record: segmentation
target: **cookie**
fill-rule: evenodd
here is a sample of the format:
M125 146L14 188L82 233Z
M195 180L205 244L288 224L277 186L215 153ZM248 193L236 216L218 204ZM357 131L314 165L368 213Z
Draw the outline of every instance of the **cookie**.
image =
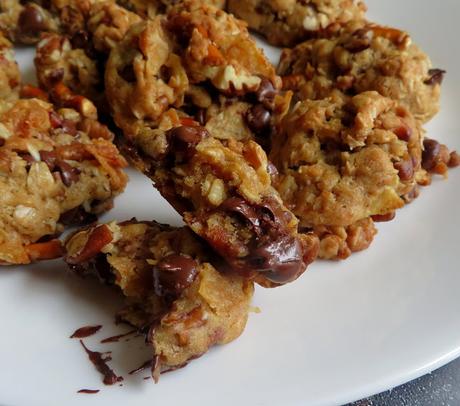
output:
M347 227L356 226L357 222L372 217L379 219L390 215L413 199L417 192L417 181L427 176L421 166L422 156L422 137L418 123L405 108L375 92L365 92L351 98L340 97L335 99L311 100L298 103L283 120L277 133L273 138L273 147L269 157L279 171L275 184L284 202L299 219L302 229L313 230L318 227L338 228L343 227L342 231L332 230L332 234L343 235ZM373 236L372 225L366 225L367 231L362 235ZM361 242L353 246L367 246Z
M37 44L36 51L35 64L39 86L46 90L52 89L57 83L62 83L78 94L84 95L96 103L99 109L103 110L106 104L104 97L104 84L103 75L105 62L112 47L122 39L130 26L141 21L140 17L119 6L112 1L103 1L92 4L86 13L86 19L80 30L71 37L66 33L52 33L42 34L42 40Z
M362 1L353 0L228 0L228 10L236 16L246 21L250 28L263 35L271 45L289 47L308 39L319 37L327 37L338 31L345 24L354 20L363 20L366 8Z
M160 372L184 366L188 362L206 353L210 347L232 341L242 334L246 324L253 292L253 284L246 279L231 273L221 272L219 265L221 261L213 257L208 246L187 228L174 228L151 222L140 222L133 220L126 223L99 225L75 233L66 242L67 253L66 261L73 270L82 275L95 274L104 281L115 284L126 297L126 306L119 314L120 319L133 325L145 334L147 344L153 347L154 358L151 366L153 377L157 380Z
M342 92L352 96L366 91L373 90L402 104L421 122L427 122L438 112L441 84L445 71L434 69L428 56L414 44L407 33L391 28L368 24L353 24L344 29L339 36L328 39L312 39L293 48L284 50L277 71L283 78L284 89L294 91L296 100L312 99L317 100L327 97L334 93Z
M115 122L132 138L144 126L157 127L163 114L172 107L193 118L210 129L220 126L218 136L224 139L233 138L236 133L238 139L259 137L261 143L267 140L274 123L289 105L289 95L280 95L281 81L272 66L250 36L243 23L217 8L200 5L194 2L188 2L173 8L166 17L159 17L133 26L124 39L112 52L108 61L105 75L106 93L111 105Z
M111 208L114 197L122 192L128 180L123 170L127 163L112 143L113 135L106 127L97 121L94 106L86 99L57 90L55 96L60 105L55 108L48 102L36 98L20 99L11 103L0 115L0 187L2 191L0 217L0 264L26 264L35 260L52 258L60 255L60 243L55 239L63 230L66 225L76 225L94 221L98 215ZM37 89L26 88L29 94L44 95Z
M143 18L152 18L158 15L164 14L168 12L173 6L179 4L184 0L119 0L118 3L127 9L134 12ZM224 9L227 0L193 0L197 3L201 3L206 5L210 5L222 9Z

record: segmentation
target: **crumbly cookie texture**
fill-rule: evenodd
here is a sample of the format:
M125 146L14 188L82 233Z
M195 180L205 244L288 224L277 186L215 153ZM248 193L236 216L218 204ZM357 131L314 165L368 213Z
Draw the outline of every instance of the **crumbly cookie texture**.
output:
M134 220L126 223L99 225L75 233L66 242L67 255L66 260L72 269L83 275L94 273L107 282L113 283L120 288L126 298L127 305L119 314L121 319L133 325L146 334L146 342L153 347L152 375L157 380L160 372L184 366L188 362L206 353L210 347L219 344L226 344L240 336L246 325L254 288L252 282L233 273L219 272L219 260L213 257L210 249L187 228L174 228L151 222L139 222Z
M118 3L127 9L134 12L144 18L152 18L158 15L164 14L168 12L174 6L184 1L185 0L119 0ZM197 3L200 3L206 5L210 5L221 9L225 9L226 0L193 0Z
M4 109L0 116L0 201L0 264L25 264L35 260L52 258L60 255L60 244L54 238L62 232L67 224L84 224L89 221L94 221L97 215L111 208L114 197L123 191L127 178L122 169L127 164L112 142L113 134L96 120L94 107L89 100L68 95L60 100L61 106L54 109L51 104L37 98L17 100Z
M364 19L366 8L362 1L352 0L228 0L228 10L236 16L246 21L250 28L262 34L269 43L278 46L294 46L302 41L320 36L323 37L332 35L348 22Z
M12 44L0 32L0 96L1 104L5 103L5 102L14 100L18 98L21 79L18 65L14 57L14 52L12 48ZM0 112L2 108L0 105Z
M40 87L46 90L50 90L58 83L63 83L75 93L86 96L96 103L99 109L103 111L106 104L104 97L104 84L103 75L105 62L111 49L122 39L130 26L141 21L140 17L119 6L114 1L100 1L90 5L85 15L85 21L80 30L72 37L65 33L51 33L43 34L41 41L37 44L35 62L38 81Z
M134 137L145 127L158 127L163 115L172 107L180 110L181 114L191 116L202 125L210 129L220 128L216 133L221 138L251 139L257 137L261 143L268 140L273 125L289 106L290 95L280 95L281 81L272 66L250 36L243 23L221 10L194 2L185 2L171 9L167 17L159 17L133 26L124 39L113 50L108 61L105 76L106 92L113 111L114 120L127 137Z
M293 48L284 50L277 71L283 78L284 89L294 91L296 100L321 99L338 92L354 95L365 91L374 90L385 96L393 99L408 108L415 117L423 123L429 120L439 111L440 88L445 71L434 69L428 56L415 45L407 33L391 28L368 24L351 24L344 29L339 36L328 39L312 39Z
M298 103L282 121L278 133L273 138L273 148L269 157L279 171L276 180L276 187L285 203L299 219L302 228L313 229L320 226L335 227L349 227L364 219L374 216L386 216L402 207L416 195L417 182L427 175L421 167L422 151L422 140L418 123L409 112L394 101L384 97L375 92L365 92L351 98L342 97L317 101L310 100Z
M189 118L180 118L173 110L169 114L171 120L168 130L159 129L143 131L135 140L135 147L125 148L135 165L153 180L155 186L183 217L187 225L197 234L207 241L227 262L230 266L241 274L265 286L274 286L292 281L301 275L316 256L319 243L313 234L301 235L297 234L297 219L284 205L275 189L271 185L268 161L263 149L253 141L241 142L232 139L225 141L212 137L206 128L200 126Z

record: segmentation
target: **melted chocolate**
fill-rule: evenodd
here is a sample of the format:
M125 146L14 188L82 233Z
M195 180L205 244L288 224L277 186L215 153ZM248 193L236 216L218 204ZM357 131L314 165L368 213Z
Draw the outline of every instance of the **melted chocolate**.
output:
M259 217L255 209L247 202L243 198L233 197L228 199L221 204L220 208L227 211L237 213L244 218L247 222L253 226L254 231L258 234L260 234L260 224Z
M140 366L133 370L128 373L131 375L136 374L143 371L147 369L151 370L152 365L153 361L154 360L150 359L145 362Z
M138 330L133 330L126 333L110 337L107 338L100 341L102 343L118 342L121 338L123 338L129 336L138 332Z
M247 262L256 270L263 273L266 278L272 282L277 283L286 283L295 280L305 267L303 259L303 250L297 238L290 236L284 236L276 240L271 241L253 250L247 258Z
M271 121L271 114L269 110L265 108L262 104L257 104L251 108L246 115L246 121L250 129L255 133L259 135L265 132L270 127Z
M270 106L273 101L273 100L277 93L277 91L274 86L270 80L266 78L262 78L262 80L257 91L256 90L256 95L257 101L263 104L267 107Z
M430 69L428 72L429 78L423 82L425 83L423 84L430 85L441 85L443 81L446 72L445 70L437 69Z
M117 376L111 368L106 363L112 359L109 355L106 356L102 353L94 351L89 350L85 345L81 339L80 342L86 353L87 353L90 360L96 368L103 376L103 383L106 385L112 385L119 382L123 381L123 377Z
M101 391L97 389L98 390L86 389L80 389L82 390L78 390L77 393L88 394L95 394L97 393Z
M88 326L82 327L76 330L70 337L71 338L85 338L95 334L103 327L101 325L97 325L95 326Z
M154 269L154 279L155 293L160 296L171 296L176 297L181 294L181 292L192 284L198 272L197 267L198 265L196 261L190 257L182 254L172 254L167 256L156 265Z

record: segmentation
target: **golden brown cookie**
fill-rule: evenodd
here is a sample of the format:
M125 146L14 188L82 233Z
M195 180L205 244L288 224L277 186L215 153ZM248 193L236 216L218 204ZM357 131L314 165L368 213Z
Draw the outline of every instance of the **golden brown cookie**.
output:
M439 109L440 88L445 71L434 69L428 56L415 45L407 33L391 28L368 24L350 24L336 37L328 39L312 39L293 48L284 50L277 71L283 78L283 89L294 91L296 100L312 99L317 100L327 97L334 93L342 92L348 95L355 95L366 91L373 90L402 104L421 122L426 122L434 116Z
M314 230L325 225L329 230L319 230L320 236L328 232L339 236L346 241L350 226L356 227L358 222L373 216L388 216L416 195L417 181L425 176L425 171L421 168L422 150L422 139L419 126L411 114L397 103L374 92L365 92L351 98L343 97L298 103L283 120L277 133L273 138L273 148L269 157L279 171L275 185L285 203L299 219L302 229ZM373 226L368 224L364 235L367 242L372 236ZM361 242L353 246L367 246ZM341 227L346 229L337 231Z
M366 9L364 2L356 0L228 0L228 10L236 16L246 21L250 28L263 35L269 43L278 46L293 46L302 41L312 38L329 36L338 31L345 24L354 20L363 20Z
M136 327L146 335L147 344L152 346L154 355L151 367L153 378L158 379L160 372L184 366L188 362L206 353L211 346L231 342L242 333L246 324L253 292L253 283L232 273L220 272L219 265L220 261L214 257L209 248L187 228L174 228L151 222L139 222L134 220L126 223L100 225L75 233L66 242L67 255L66 260L71 268L82 275L93 273L106 282L114 283L123 293L126 298L126 306L119 314L120 318Z
M95 220L97 215L111 208L114 197L122 192L128 179L123 171L126 162L112 143L113 135L106 127L97 121L94 107L88 99L68 95L60 100L61 107L53 108L52 104L36 98L16 100L0 113L0 187L2 191L0 198L0 264L25 264L35 260L52 258L60 255L60 244L55 239L64 229L65 225L87 223Z

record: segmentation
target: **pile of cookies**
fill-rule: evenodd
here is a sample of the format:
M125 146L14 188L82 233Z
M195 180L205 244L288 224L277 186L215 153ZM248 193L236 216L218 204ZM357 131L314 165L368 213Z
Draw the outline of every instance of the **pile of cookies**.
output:
M355 0L227 0L89 0L0 0L0 202L0 263L7 265L63 257L71 269L81 275L96 275L102 282L115 285L127 299L118 317L142 331L153 350L152 376L181 366L206 352L211 346L229 342L243 333L255 284L273 288L296 280L315 259L343 259L370 246L376 231L374 222L393 220L396 211L419 196L419 187L429 185L433 174L446 175L447 168L460 165L459 155L426 136L422 126L438 112L443 71L432 67L430 60L412 41L408 33L367 21L365 4ZM123 170L128 162L147 177L182 217L186 226L179 228L136 220L98 225L97 216L111 208L115 197L123 192L128 180ZM39 87L22 84L11 44L35 44L35 63ZM274 68L249 34L248 26L274 45L285 46L278 67ZM59 236L67 226L84 226L61 243Z

